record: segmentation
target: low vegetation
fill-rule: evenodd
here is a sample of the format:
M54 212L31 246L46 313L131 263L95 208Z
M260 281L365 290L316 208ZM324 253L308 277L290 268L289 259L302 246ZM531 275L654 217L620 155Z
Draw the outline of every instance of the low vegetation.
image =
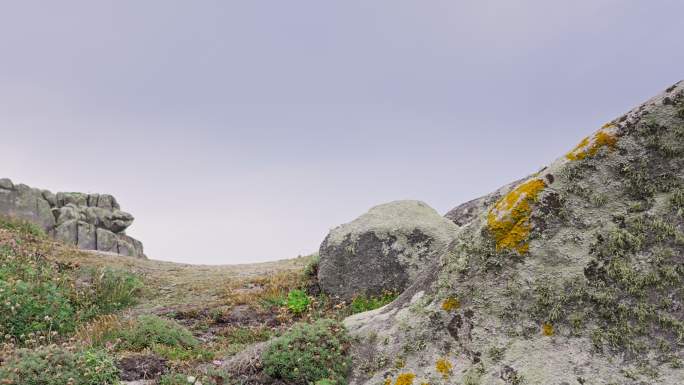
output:
M53 345L48 346L42 346L35 349L19 349L0 366L0 383L7 385L112 385L119 383L119 372L112 357L105 352L96 350L74 351Z
M299 324L272 342L263 354L263 363L265 372L273 377L283 379L304 385L321 380L326 380L334 384L343 384L350 369L351 360L348 356L348 352L350 341L343 326L334 320L322 319L310 324Z

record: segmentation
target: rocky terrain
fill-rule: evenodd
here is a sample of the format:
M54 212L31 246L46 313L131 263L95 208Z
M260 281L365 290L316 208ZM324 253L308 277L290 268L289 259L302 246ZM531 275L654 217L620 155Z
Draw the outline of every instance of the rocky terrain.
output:
M390 305L371 312L359 314L344 320L351 334L363 341L354 345L352 384L547 384L684 384L684 291L684 82L680 82L624 115L604 125L555 162L523 180L451 211L446 216L461 226L447 250L423 270L421 277Z
M112 195L104 194L65 193L61 192L55 194L47 190L36 189L23 184L14 184L10 179L0 179L0 215L25 220L38 225L53 238L82 249L109 252L128 256L145 257L142 243L126 234L125 230L133 223L134 218L131 214L121 211L118 202Z
M0 179L0 272L0 329L4 339L0 346L0 385L97 385L122 383L128 385L260 385L488 385L676 385L684 383L684 90L684 82L678 82L659 95L599 128L547 167L480 198L457 206L443 217L421 201L399 201L377 206L352 222L334 228L323 241L318 254L263 264L232 266L194 266L136 258L143 253L122 233L134 218L120 210L114 198L106 195L52 194ZM117 248L102 246L101 230L113 234Z

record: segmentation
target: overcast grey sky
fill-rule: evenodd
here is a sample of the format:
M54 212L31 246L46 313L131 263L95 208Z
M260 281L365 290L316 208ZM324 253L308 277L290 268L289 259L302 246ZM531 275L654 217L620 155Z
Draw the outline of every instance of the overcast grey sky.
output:
M315 251L328 230L365 212L370 206L397 199L421 199L443 213L453 206L486 193L546 165L600 125L684 77L683 2L611 0L555 1L416 0L270 1L122 1L0 1L0 176L55 191L109 192L137 219L129 232L143 241L150 258L187 262L219 264L281 259Z

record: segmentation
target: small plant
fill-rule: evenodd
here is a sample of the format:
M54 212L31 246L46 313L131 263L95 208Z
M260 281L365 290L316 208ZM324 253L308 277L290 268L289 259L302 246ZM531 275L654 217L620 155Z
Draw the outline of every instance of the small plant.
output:
M381 307L386 305L390 303L395 299L396 299L397 295L391 292L384 292L381 296L373 297L363 296L365 295L358 296L353 299L350 305L351 311L354 314L367 311L373 310Z
M112 358L104 352L92 350L74 352L54 346L39 347L34 350L20 349L0 366L0 376L2 384L15 385L69 385L73 384L84 385L113 385L118 383L118 371Z
M304 385L326 379L335 384L343 384L351 366L351 360L348 354L350 340L343 326L334 320L326 319L321 319L312 324L297 324L292 329L273 341L266 349L262 356L265 373L273 377Z
M91 277L91 291L87 300L92 306L92 311L101 314L107 314L136 304L139 294L143 287L143 283L137 276L126 271L108 268L100 270L91 270L86 273Z
M670 200L672 207L677 211L678 215L683 216L684 216L684 189L679 189L675 191L674 192Z
M311 302L310 298L308 296L304 291L299 289L294 289L296 290L291 290L288 294L286 304L288 310L297 315L302 313L306 311Z
M30 222L11 218L4 217L0 217L0 228L8 230L17 232L25 236L30 236L38 238L45 238L46 236L45 231L40 227Z
M173 360L186 360L203 356L204 352L198 349L199 341L184 327L172 321L152 315L142 315L136 320L121 328L109 331L99 338L101 344L114 343L118 350L140 351L149 348L165 358Z
M189 384L188 380L188 376L180 373L168 373L161 376L159 380L158 385L187 385Z

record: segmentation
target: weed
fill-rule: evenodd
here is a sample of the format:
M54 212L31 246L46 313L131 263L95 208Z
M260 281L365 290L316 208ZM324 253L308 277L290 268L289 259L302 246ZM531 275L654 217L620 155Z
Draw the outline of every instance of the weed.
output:
M262 355L264 371L272 377L279 378L299 384L306 384L324 379L328 379L336 384L343 384L351 365L351 360L348 355L350 340L343 326L338 322L327 319L321 319L312 324L297 324L292 329L273 341Z
M14 385L29 385L33 384L64 385L72 384L87 385L112 385L118 383L118 371L112 358L102 351L90 350L74 352L54 346L40 347L34 350L20 349L0 366L0 375L3 384Z
M307 294L302 290L298 289L294 289L289 292L287 298L286 303L287 309L294 314L298 315L302 313L307 310L311 302L311 301Z
M376 309L386 305L390 303L396 299L397 295L391 292L386 292L379 296L369 296L361 295L354 298L351 303L350 306L352 314L359 313Z

